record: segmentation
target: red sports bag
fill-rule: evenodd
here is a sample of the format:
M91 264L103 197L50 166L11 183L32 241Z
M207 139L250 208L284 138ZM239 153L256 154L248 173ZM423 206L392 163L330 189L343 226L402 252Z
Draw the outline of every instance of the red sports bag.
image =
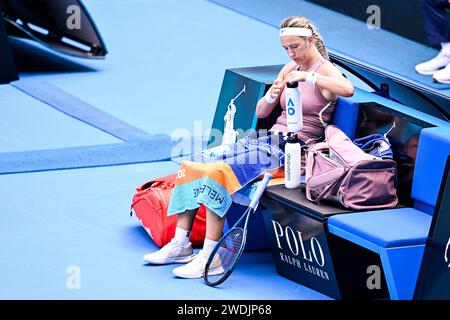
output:
M133 198L130 214L134 211L142 225L158 247L162 247L174 237L177 220L177 215L167 216L168 207L171 195L175 184L177 174L173 174L147 182L138 188ZM202 246L205 237L206 227L206 214L205 207L202 205L199 209L197 214L191 231L190 240L193 246Z

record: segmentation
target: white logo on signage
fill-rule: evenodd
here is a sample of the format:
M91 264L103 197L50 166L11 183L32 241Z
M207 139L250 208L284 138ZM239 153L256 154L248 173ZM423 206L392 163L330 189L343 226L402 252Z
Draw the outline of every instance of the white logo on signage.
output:
M448 263L448 267L450 268L449 258L449 254L450 240L450 236L449 239L447 243L444 255L445 262Z
M281 245L280 238L285 238L286 241L291 253L295 256L297 256L301 253L303 259L310 262L314 262L321 267L324 267L325 263L325 259L323 251L321 246L318 240L314 237L311 238L309 242L309 248L305 247L302 235L302 232L298 231L294 232L294 231L291 227L287 226L283 229L283 227L276 221L272 220L272 222L278 247L279 249L283 249Z

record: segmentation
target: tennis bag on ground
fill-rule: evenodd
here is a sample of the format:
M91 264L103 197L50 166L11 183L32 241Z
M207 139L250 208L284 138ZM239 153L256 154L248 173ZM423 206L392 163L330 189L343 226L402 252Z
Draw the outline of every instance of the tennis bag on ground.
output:
M396 206L398 202L396 191L396 164L394 160L380 158L366 153L357 146L336 126L328 125L325 131L325 141L310 146L307 157L305 178L306 182L306 198L317 203L323 200L329 200L338 203L346 208L357 210L391 208Z
M176 174L170 175L149 181L136 189L137 191L133 197L130 213L131 216L134 210L136 216L139 220L144 228L158 247L161 247L170 241L174 235L178 216L174 215L168 217L167 214L169 203L175 183L176 178ZM206 229L206 214L205 207L202 205L199 209L194 222L190 237L192 245L197 247L203 245Z

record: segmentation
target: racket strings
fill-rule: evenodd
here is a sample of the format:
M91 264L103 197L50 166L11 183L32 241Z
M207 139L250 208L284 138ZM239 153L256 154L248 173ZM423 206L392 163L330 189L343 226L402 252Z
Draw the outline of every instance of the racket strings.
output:
M224 273L225 273L232 268L236 260L239 255L241 246L244 238L244 230L240 228L236 228L229 233L226 237L222 239L221 244L219 248L216 252L209 267L206 269L207 276L213 280L214 278L212 273L216 270L219 265L223 268Z

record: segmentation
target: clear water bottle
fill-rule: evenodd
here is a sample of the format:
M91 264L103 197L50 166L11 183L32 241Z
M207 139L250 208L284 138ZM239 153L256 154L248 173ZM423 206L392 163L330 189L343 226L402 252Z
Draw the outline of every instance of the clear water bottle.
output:
M289 81L286 85L286 103L287 123L287 127L288 131L293 133L302 130L303 126L302 107L302 98L301 93L298 87L298 82L289 83Z
M287 142L285 146L285 164L284 168L285 172L285 188L290 189L299 188L301 183L301 146L296 135L291 135L287 138Z

